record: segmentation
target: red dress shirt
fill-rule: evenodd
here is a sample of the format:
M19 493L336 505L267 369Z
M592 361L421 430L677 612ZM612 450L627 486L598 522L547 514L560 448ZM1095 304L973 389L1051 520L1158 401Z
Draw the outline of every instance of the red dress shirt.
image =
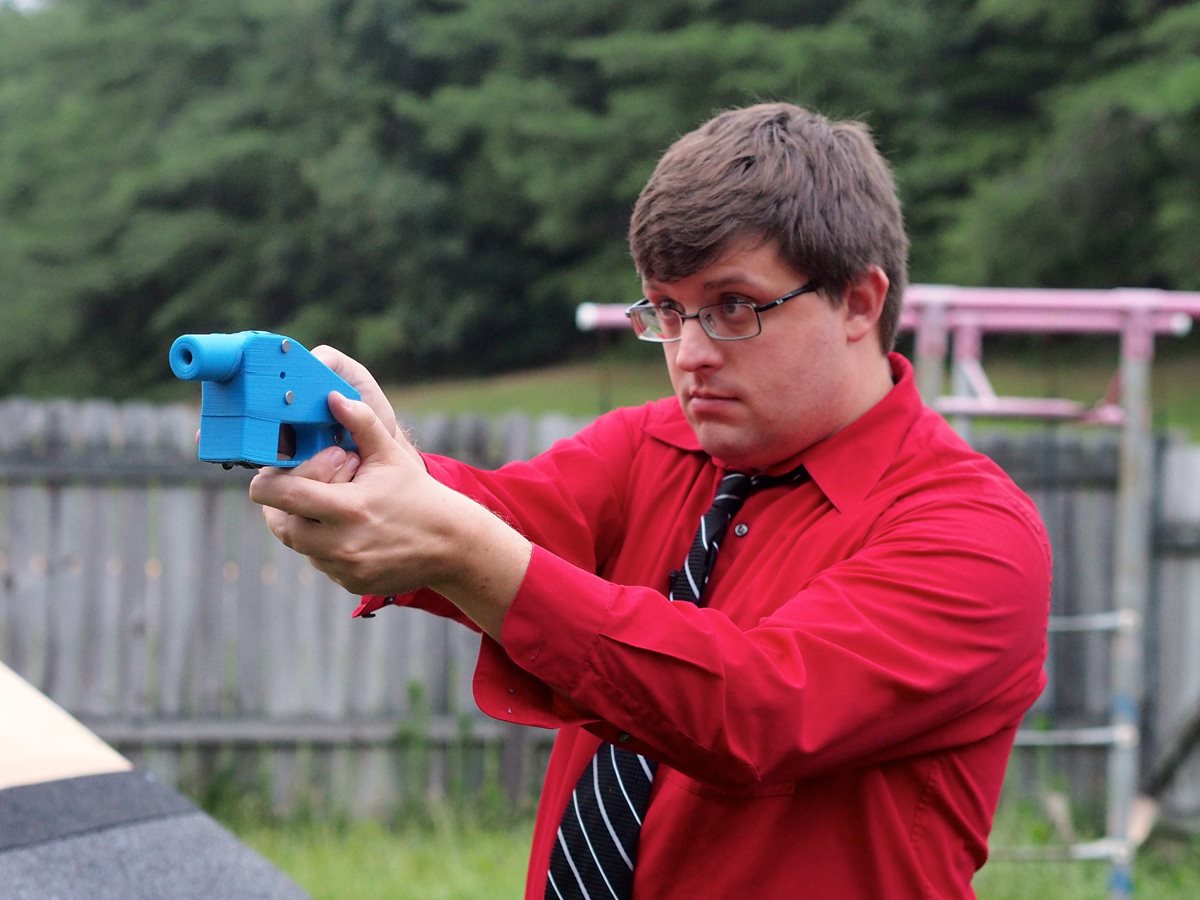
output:
M481 710L503 720L560 729L549 762L531 849L526 898L542 898L550 849L571 789L602 738L660 760L640 843L633 894L640 898L850 898L971 897L971 876L986 860L987 840L1017 725L1042 689L1051 575L1049 541L1033 504L994 463L973 450L919 400L907 360L893 354L894 389L862 418L799 455L813 479L800 487L771 489L750 496L725 535L703 608L666 600L667 574L679 566L722 473L702 451L674 398L614 412L532 460L484 473L443 457L426 456L428 470L442 482L479 500L521 530L535 545L527 575L504 622L501 643L484 637L473 681ZM445 600L426 590L399 601L461 618ZM359 611L379 607L381 598L366 598Z

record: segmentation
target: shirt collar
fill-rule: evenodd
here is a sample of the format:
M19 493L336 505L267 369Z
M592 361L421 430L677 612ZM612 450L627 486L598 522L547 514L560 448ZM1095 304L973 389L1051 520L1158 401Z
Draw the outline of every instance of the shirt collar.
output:
M889 357L894 385L884 398L855 421L804 451L799 457L822 491L838 510L843 512L864 499L894 461L904 438L921 412L922 402L916 389L911 364L899 354L891 353Z
M916 389L911 365L907 359L895 352L888 355L894 386L883 399L855 421L797 455L796 461L804 464L818 487L839 511L845 511L862 500L879 480L895 458L902 441L922 409L922 401ZM643 429L647 435L686 452L702 452L697 437L688 424L675 398L668 398L652 405Z

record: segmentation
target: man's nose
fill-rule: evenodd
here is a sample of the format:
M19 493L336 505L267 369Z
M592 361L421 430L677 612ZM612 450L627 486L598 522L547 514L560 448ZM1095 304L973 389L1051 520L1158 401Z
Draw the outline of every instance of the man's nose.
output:
M679 341L675 342L675 364L681 368L690 371L718 364L722 357L720 343L711 337L705 332L698 319L684 320Z

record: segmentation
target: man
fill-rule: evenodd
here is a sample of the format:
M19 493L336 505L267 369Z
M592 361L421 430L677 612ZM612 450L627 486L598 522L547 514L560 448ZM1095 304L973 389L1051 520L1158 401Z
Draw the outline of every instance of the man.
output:
M1041 690L1050 582L1048 541L1033 505L994 464L974 452L919 401L908 362L892 353L908 247L890 172L861 124L835 123L789 104L766 104L721 114L669 148L635 205L629 238L646 297L629 311L639 337L662 343L675 397L614 412L534 460L487 473L412 449L376 383L359 364L326 348L318 352L365 395L362 403L331 394L330 407L357 438L358 456L332 448L290 474L264 469L250 485L275 535L351 591L368 595L360 612L398 601L472 623L484 632L474 685L480 708L501 719L560 729L548 767L531 853L526 897L627 896L643 897L895 898L971 896L1018 722Z

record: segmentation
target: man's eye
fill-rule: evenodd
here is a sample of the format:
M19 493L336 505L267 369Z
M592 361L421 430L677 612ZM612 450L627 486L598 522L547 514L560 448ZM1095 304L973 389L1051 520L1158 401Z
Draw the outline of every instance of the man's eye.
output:
M727 320L734 320L749 317L753 315L751 305L744 301L736 300L731 299L723 302L717 307L717 311L721 317Z

